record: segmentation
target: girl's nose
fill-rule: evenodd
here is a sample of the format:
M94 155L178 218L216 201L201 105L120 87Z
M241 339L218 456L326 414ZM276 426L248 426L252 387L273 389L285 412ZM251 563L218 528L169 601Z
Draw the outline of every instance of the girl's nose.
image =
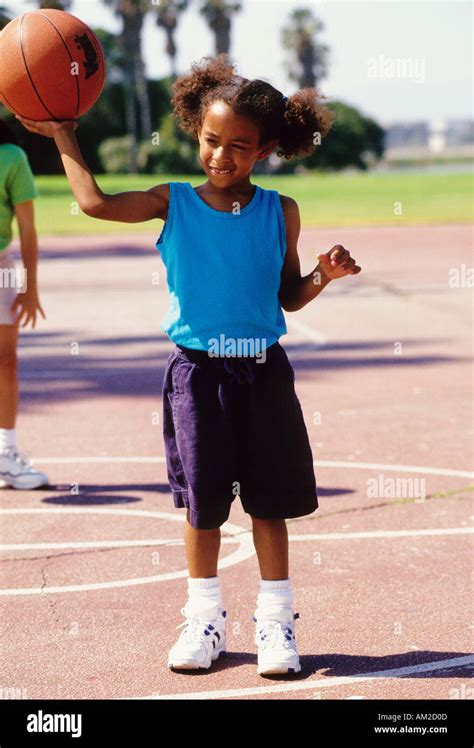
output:
M214 157L216 160L217 161L219 157L221 157L225 156L225 150L224 146L220 146L216 148L214 152Z

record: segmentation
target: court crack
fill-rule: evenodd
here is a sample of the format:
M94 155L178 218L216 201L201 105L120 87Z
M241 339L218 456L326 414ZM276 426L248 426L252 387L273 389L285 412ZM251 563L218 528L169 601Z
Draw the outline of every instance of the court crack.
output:
M331 511L312 517L288 518L285 522L294 524L299 522L321 520L330 517L358 512L369 511L394 506L398 506L410 504L423 504L431 500L439 500L449 498L455 498L460 501L465 500L471 500L471 497L462 495L458 496L456 494L463 494L474 490L472 484L462 488L454 489L448 489L444 491L432 493L427 495L422 502L416 501L416 499L411 497L392 499L375 504L364 506L342 508L331 512Z
M95 553L104 553L123 549L119 546L104 548L94 548L82 550L76 550L64 553L59 553L46 556L30 556L24 557L12 556L8 558L0 560L0 564L15 561L20 561L51 560L55 558L61 558L69 556L76 556ZM159 544L160 548L171 546L176 543L176 539L172 541ZM141 545L140 548L150 548L159 547L154 542L146 545Z
M54 621L59 628L65 628L62 624L59 615L57 611L56 606L54 599L54 595L47 595L47 602ZM43 581L41 585L40 597L45 597L44 589L46 588L47 584L46 572L46 568L51 561L56 557L54 556L46 557L45 562L41 567L41 573Z

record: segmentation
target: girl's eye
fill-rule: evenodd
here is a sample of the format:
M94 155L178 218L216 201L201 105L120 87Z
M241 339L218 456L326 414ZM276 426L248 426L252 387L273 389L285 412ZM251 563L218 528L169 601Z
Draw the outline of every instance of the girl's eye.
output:
M205 143L206 142L212 145L215 144L215 141L209 139L205 139ZM238 149L239 150L245 150L244 148L240 146L234 145L233 147Z

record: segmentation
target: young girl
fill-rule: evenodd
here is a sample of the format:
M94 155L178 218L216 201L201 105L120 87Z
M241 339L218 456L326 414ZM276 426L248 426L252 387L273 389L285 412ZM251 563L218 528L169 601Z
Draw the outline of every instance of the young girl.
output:
M19 323L24 327L31 323L34 329L38 310L44 316L39 299L37 281L37 239L34 220L33 199L38 195L25 151L18 146L16 137L5 121L0 119L0 484L19 489L32 489L48 483L47 476L33 468L27 459L17 451L15 427L19 400L16 350L17 351ZM18 223L23 263L26 271L23 284L19 283L15 263L8 251L12 236L11 226L14 213ZM24 289L17 294L18 286Z
M295 642L293 600L288 565L288 539L285 519L311 514L318 506L312 454L299 401L295 393L293 368L278 340L287 331L282 310L296 311L316 297L331 280L360 272L349 252L339 245L320 256L316 272L301 278L297 247L300 224L298 206L293 199L251 184L252 167L279 146L279 154L288 158L312 152L317 133L324 137L331 125L332 114L318 102L316 89L304 89L287 98L265 81L243 79L222 56L192 65L192 72L174 82L172 105L181 127L198 138L200 163L208 181L194 189L189 182L171 182L144 191L103 194L81 156L74 134L76 122L23 122L28 129L55 138L67 175L79 205L86 214L105 220L137 222L160 218L166 222L156 244L166 267L171 306L161 328L175 344L166 364L163 387L163 430L169 480L175 506L186 508L185 545L189 571L184 629L169 654L168 667L179 669L208 668L226 648L226 616L217 572L221 525L226 521L236 494L252 520L253 536L262 579L255 614L259 674L299 672L301 668Z

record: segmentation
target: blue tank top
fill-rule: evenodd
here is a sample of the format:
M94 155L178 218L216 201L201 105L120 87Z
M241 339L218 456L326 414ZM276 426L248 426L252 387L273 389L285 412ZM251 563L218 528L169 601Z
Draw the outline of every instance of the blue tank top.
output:
M169 182L169 215L156 243L167 272L167 284L170 295L169 309L160 327L174 343L188 348L208 351L220 356L253 356L276 342L287 330L278 295L281 271L286 253L286 233L283 213L278 192L257 186L253 198L239 213L219 211L207 205L188 182Z

